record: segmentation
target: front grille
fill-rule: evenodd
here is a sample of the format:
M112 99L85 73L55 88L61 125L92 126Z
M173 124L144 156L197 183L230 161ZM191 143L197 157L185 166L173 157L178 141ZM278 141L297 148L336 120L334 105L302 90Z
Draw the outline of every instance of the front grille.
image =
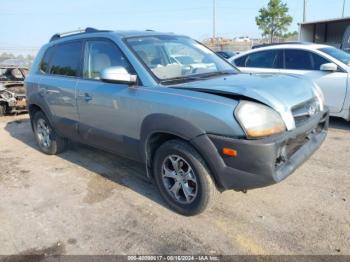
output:
M328 130L328 114L329 113L325 112L320 119L320 120L317 125L316 125L308 131L304 133L302 133L292 138L291 138L282 144L278 150L275 165L276 169L277 168L282 165L289 159L305 144L314 136L320 133L324 130Z
M298 127L304 124L314 116L320 112L320 106L318 101L316 97L312 99L307 101L296 106L292 108L292 112L294 119L296 127Z

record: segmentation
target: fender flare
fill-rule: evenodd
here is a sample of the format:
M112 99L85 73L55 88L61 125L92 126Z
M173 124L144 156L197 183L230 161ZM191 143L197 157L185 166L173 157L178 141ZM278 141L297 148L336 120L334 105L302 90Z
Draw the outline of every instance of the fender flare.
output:
M37 93L33 94L32 94L28 100L29 102L28 104L28 108L30 116L32 128L33 128L33 124L32 119L33 121L33 115L31 115L31 111L30 108L31 106L35 106L39 107L44 114L45 114L49 121L52 127L53 126L54 128L54 122L53 115L50 109L46 103L42 96L41 96Z
M140 132L140 154L142 161L148 165L150 164L149 162L150 158L148 154L149 139L156 133L163 133L177 136L187 141L189 141L194 138L200 135L205 134L204 130L196 126L188 121L178 117L166 114L157 113L147 116L143 121L141 125Z

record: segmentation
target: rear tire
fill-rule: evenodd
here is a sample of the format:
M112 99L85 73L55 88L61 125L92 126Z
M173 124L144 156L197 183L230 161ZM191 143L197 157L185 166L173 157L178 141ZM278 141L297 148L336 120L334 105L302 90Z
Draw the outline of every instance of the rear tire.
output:
M172 209L181 214L187 216L192 216L202 212L213 203L217 192L204 161L194 148L189 144L181 140L176 139L167 141L158 148L155 154L153 164L153 172L156 184L162 196L166 202Z
M42 152L49 155L53 155L58 154L64 151L66 144L66 139L59 136L55 131L51 125L49 121L45 115L41 110L35 113L33 120L33 125L34 133L37 143L39 147Z

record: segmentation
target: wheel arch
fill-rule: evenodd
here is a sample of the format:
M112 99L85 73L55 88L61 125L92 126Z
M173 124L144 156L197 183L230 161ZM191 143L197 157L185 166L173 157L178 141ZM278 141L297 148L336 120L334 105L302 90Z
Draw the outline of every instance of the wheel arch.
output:
M53 125L51 117L52 115L49 109L48 109L40 103L32 103L28 105L28 110L30 118L31 126L33 130L33 121L35 113L39 111L43 112L48 119L52 127Z

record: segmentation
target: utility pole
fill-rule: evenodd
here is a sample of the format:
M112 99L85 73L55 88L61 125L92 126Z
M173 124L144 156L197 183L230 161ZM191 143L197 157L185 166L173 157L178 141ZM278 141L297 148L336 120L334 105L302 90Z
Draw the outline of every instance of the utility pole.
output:
M307 0L304 0L303 11L303 22L306 22L306 12L307 4Z
M345 15L345 12L346 0L343 0L343 4L342 13L342 17L346 16Z
M214 41L215 41L216 35L216 0L213 0L213 36L212 36Z

